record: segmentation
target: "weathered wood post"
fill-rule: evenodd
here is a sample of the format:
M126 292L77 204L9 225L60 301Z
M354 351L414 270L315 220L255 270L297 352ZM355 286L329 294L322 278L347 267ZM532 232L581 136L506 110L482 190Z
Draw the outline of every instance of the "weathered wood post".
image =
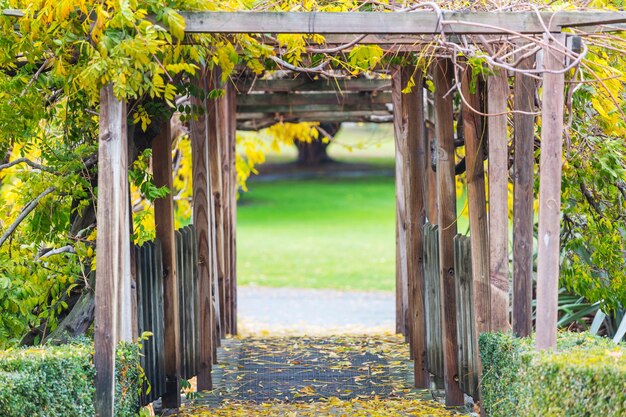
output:
M230 326L229 330L232 335L237 334L237 311L236 307L237 303L236 266L236 224L237 202L237 182L236 159L236 131L237 127L236 112L236 92L232 85L228 84L226 90L228 109L226 118L228 123L227 132L228 160L229 172L230 177L228 190L229 206L229 242L229 286L227 296L227 301L229 310Z
M518 112L514 113L514 173L513 234L513 295L512 318L513 332L520 337L529 336L532 332L533 263L533 229L534 215L533 211L534 193L534 144L535 116L531 114L534 110L536 83L534 79L521 73L516 73L514 84L514 109ZM518 69L531 69L534 65L535 57L531 56L521 60Z
M166 381L166 390L162 397L164 408L180 408L180 378L181 374L180 363L179 316L178 274L176 262L176 254L174 215L174 207L172 191L164 197L155 200L154 209L156 232L156 238L160 240L162 251L163 273L164 340L165 350L164 354ZM163 122L163 128L152 144L153 155L153 173L155 185L173 190L172 161L172 133L170 121Z
M456 305L454 257L454 237L457 231L456 220L456 202L454 142L453 97L450 92L453 78L453 67L450 59L439 59L434 63L433 74L435 89L435 133L438 143L437 155L438 153L437 176L439 217L438 215L439 236L440 278L442 301L443 340L444 354L444 381L446 397L446 406L464 405L464 396L459 384L458 369L458 351Z
M564 104L564 64L565 34L547 34L544 40L548 45L544 48L544 69L543 78L541 147L540 166L539 217L537 283L537 338L536 345L538 349L556 348L557 316L560 251L561 178L562 170L562 151Z
M482 82L476 82L475 91L469 91L472 80L471 68L467 67L463 73L461 90L465 100L462 106L463 127L464 131L466 160L466 172L468 196L472 274L473 303L475 327L474 342L477 347L477 335L490 330L491 312L489 262L489 241L485 183L484 160L485 147L487 141L485 117L478 113L484 110L482 99ZM478 352L476 354L478 360Z
M193 184L193 220L196 230L198 242L198 251L199 333L197 365L198 372L197 379L198 391L212 389L212 381L211 374L213 350L213 322L212 291L214 273L212 269L213 247L211 240L214 235L211 214L212 198L210 184L209 170L207 106L206 98L192 97L192 105L194 109L199 110L199 114L193 115L190 124L190 137L192 148L192 156L193 166L192 170ZM194 84L200 89L204 91L208 85L206 69L199 70L200 76L194 80Z
M132 341L132 319L130 249L130 225L128 200L129 196L128 173L126 103L118 100L114 95L112 86L108 85L101 90L100 99L100 128L98 158L98 199L97 222L98 229L97 244L97 257L94 337L95 347L94 363L96 370L95 383L96 389L95 408L97 417L113 417L115 396L115 352L118 341Z
M401 68L395 68L392 80L392 100L394 111L395 162L396 217L396 332L405 335L411 343L408 309L408 289L406 241L406 200L405 191L406 173L405 169L406 141L403 136L404 130L402 116L403 100L402 93ZM411 348L411 359L413 359L413 352Z
M487 78L487 108L490 115L487 120L488 128L489 156L488 160L489 196L489 224L490 256L489 261L491 313L490 327L491 331L506 331L509 327L509 270L508 247L509 236L508 231L508 160L507 103L510 91L506 71L501 70Z
M403 143L399 147L404 151L400 156L404 159L401 163L403 170L405 205L406 237L406 254L408 298L408 321L412 355L415 363L414 370L414 380L416 388L428 388L430 384L430 375L427 368L426 341L424 265L424 240L425 208L424 204L425 182L425 136L422 71L411 67L402 67L393 82L394 94L401 94L400 122L402 129L399 136ZM406 87L412 78L414 85L410 92L403 93L397 90Z

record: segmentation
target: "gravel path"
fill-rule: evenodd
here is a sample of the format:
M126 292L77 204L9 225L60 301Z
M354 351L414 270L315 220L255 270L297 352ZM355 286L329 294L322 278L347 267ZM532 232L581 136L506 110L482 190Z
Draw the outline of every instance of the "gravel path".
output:
M366 292L308 289L251 287L238 287L238 300L239 322L243 334L268 333L289 334L296 335L300 334L339 333L365 333L392 332L395 327L395 300L393 292Z

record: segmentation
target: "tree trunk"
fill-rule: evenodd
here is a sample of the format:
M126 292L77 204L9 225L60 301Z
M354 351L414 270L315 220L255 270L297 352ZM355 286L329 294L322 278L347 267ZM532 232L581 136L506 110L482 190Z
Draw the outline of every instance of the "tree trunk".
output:
M333 162L332 158L327 153L327 149L332 139L338 131L341 125L338 123L320 123L319 130L323 138L327 136L329 140L322 140L322 138L311 142L306 142L296 141L295 144L298 150L297 164L303 166L316 166L321 164Z

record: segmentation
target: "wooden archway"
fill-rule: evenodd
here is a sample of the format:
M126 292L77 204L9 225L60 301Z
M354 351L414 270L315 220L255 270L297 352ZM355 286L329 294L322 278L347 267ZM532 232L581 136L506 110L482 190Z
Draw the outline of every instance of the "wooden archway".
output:
M599 25L620 25L626 21L625 12L496 13L427 11L410 13L184 13L188 33L289 33L322 34L341 44L351 35L367 35L360 41L381 44L407 51L417 51L421 42L439 34L529 37L543 35L541 160L537 313L537 348L553 348L556 342L561 176L565 58L569 54L563 30L573 27L590 31L600 30ZM453 105L451 91L455 82L449 55L438 58L430 70L435 87L434 118L429 125L421 87L401 95L414 70L401 69L394 74L391 89L397 148L398 241L398 283L404 290L398 297L400 327L407 323L415 363L417 388L429 386L425 320L423 265L423 227L427 219L439 225L439 281L442 298L444 379L447 405L463 404L463 394L458 381L458 346L456 324L454 241L456 226ZM479 332L509 329L509 311L507 178L507 112L513 110L516 161L514 230L513 329L519 336L530 333L532 238L532 149L534 116L531 101L532 81L522 75L514 77L514 109L507 108L510 91L507 73L501 72L486 79L488 119L479 110L481 97L470 91L466 77L461 80L469 203L475 337ZM194 219L198 235L199 322L198 389L211 389L210 373L221 331L236 332L236 302L234 260L234 133L236 126L235 91L227 87L228 94L218 101L204 100L193 103L207 110L190 124L193 147ZM115 348L118 341L131 339L133 314L128 205L125 104L114 98L111 86L102 90L99 173L95 348L97 416L113 417ZM162 397L166 406L179 406L180 348L179 323L171 196L156 206L157 233L163 245L166 390ZM386 92L366 100L352 98L351 83L357 92L371 88L354 80L346 83L347 95L339 113L330 97L318 92L319 108L315 118L330 117L329 111L346 119L367 117L363 112L381 112L378 116L388 116ZM300 120L307 120L307 97L277 95L262 104L251 95L242 99L240 118L241 123L267 118L267 114L286 113ZM170 135L164 132L155 145L154 155L158 184L171 186ZM487 217L482 151L489 142L489 213ZM426 161L431 139L429 132L436 138L437 173L433 175ZM215 87L215 77L205 71L195 80L202 89ZM285 81L284 86L266 84L264 91L278 92L301 88ZM214 299L223 313L217 318ZM530 65L533 56L522 60L522 65Z

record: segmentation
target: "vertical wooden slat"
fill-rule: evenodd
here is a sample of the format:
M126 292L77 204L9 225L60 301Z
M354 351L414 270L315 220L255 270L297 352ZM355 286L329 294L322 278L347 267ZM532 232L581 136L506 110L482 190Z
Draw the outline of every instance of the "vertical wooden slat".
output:
M564 98L564 73L543 72L542 119L540 169L539 208L538 257L537 276L537 349L548 349L556 347L557 316L560 248L561 179L562 167L562 153ZM547 35L545 41L550 47L544 47L544 65L546 70L558 71L563 69L564 62L565 34Z
M441 381L443 378L443 355L442 332L441 307L441 289L439 275L439 259L438 226L427 223L424 227L424 242L425 246L424 253L425 277L426 281L426 323L427 345L428 370L435 375L437 380Z
M436 137L438 138L438 152L437 173L439 218L439 250L442 305L444 361L444 382L446 397L446 404L450 406L464 405L464 397L458 382L458 346L456 324L456 308L454 254L453 240L456 233L456 204L454 136L453 97L450 91L452 86L453 68L451 61L447 59L440 59L435 62L433 76L435 88Z
M513 332L520 337L529 336L532 332L533 261L533 230L534 214L533 210L534 194L534 143L535 117L531 114L514 113L514 177L513 228L513 295L512 318ZM533 112L534 108L536 83L534 79L519 72L515 74L514 87L514 110L522 112ZM522 60L518 66L521 69L529 69L534 66L535 56L531 56Z
M508 154L507 115L507 105L509 90L507 75L505 71L500 71L489 77L487 81L488 112L493 115L488 117L489 133L489 223L490 245L490 279L491 301L491 331L503 331L509 328L509 277L508 254ZM532 205L532 190L530 199Z
M199 324L197 364L197 385L199 391L212 389L211 369L212 365L212 321L212 288L213 283L211 238L213 234L210 218L212 204L210 190L208 144L208 129L206 113L206 98L203 100L194 96L191 104L202 113L192 118L190 125L190 136L192 147L193 175L193 221L198 233L198 291L199 303L198 318ZM207 83L205 69L200 69L201 75L199 79L194 79L194 83L200 90L204 90Z
M180 374L182 379L190 379L187 370L187 353L188 349L187 342L188 337L186 324L189 319L186 311L186 307L188 302L187 298L187 294L185 290L185 282L186 278L184 269L182 265L183 258L182 253L182 235L180 230L175 230L175 237L176 260L177 270L177 277L179 304L179 335L180 357Z
M198 265L199 253L199 247L196 242L198 242L198 234L194 226L192 229L192 261L193 259L191 274L193 291L191 295L193 302L193 327L192 332L193 336L192 340L193 352L191 365L192 375L198 375L199 363L198 361L200 348L199 343L199 328L200 324L199 315L200 308L199 287L199 269Z
M179 333L178 275L175 252L176 248L174 232L174 208L172 191L164 197L154 200L154 211L156 231L156 237L161 243L163 266L163 283L164 333L165 350L164 355L166 378L166 390L162 398L164 408L180 408L180 356ZM162 124L162 130L153 141L153 174L155 185L173 190L172 161L172 134L169 120Z
M403 129L403 139L406 143L403 163L405 184L405 201L407 253L408 309L412 351L415 364L414 369L415 387L420 388L428 388L430 384L430 376L427 369L424 295L423 230L425 222L424 192L425 154L423 93L422 82L422 71L409 67L403 67L401 71L401 86L406 86L413 77L415 85L410 92L402 95L402 105L401 114Z
M155 283L153 297L153 303L156 307L155 325L157 345L157 362L159 378L158 379L158 389L156 395L161 397L165 392L166 385L165 364L165 332L164 325L165 321L164 316L164 284L163 280L164 276L163 266L164 264L163 257L162 244L160 240L156 238L155 243L155 257L154 261L155 277Z
M128 206L128 196L129 190L127 174L127 131L126 104L116 99L113 94L113 87L109 85L101 89L100 102L100 126L98 160L98 200L97 223L98 227L95 308L95 324L94 328L95 350L94 362L96 370L95 384L96 388L95 408L97 417L114 417L115 354L115 349L118 341L125 340L131 341L132 335L132 318L130 270L130 230Z
M395 68L392 80L392 99L394 110L395 162L396 217L396 332L407 336L411 340L408 324L408 287L406 243L406 204L405 191L406 173L404 165L407 151L402 116L402 78L400 68ZM411 347L411 359L413 359L413 351Z

